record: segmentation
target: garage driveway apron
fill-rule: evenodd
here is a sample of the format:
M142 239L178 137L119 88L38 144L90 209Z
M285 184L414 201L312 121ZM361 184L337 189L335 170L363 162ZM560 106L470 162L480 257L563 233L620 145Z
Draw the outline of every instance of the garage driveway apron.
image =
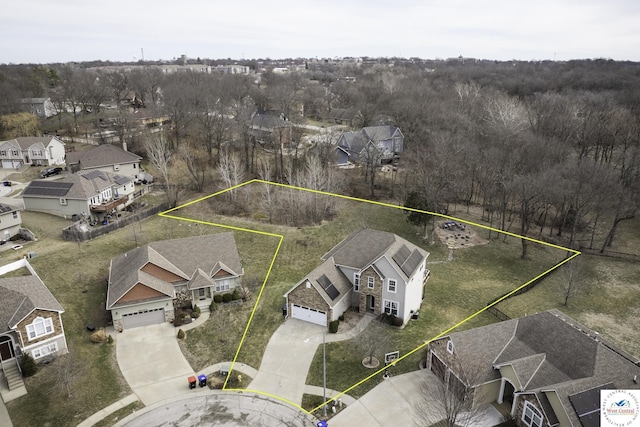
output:
M289 318L279 327L269 340L258 372L248 388L281 398L295 404L300 405L302 401L307 375L318 345L322 344L322 335L326 328L300 320Z
M188 392L188 383L187 378L195 374L181 352L176 337L176 329L169 323L154 325L129 329L116 335L116 352L118 364L125 379L133 391L144 405L150 405Z

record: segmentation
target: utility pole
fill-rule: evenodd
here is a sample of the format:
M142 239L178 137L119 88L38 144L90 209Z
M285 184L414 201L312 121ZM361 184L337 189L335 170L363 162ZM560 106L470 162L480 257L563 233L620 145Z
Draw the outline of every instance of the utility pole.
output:
M327 416L326 409L326 375L326 342L325 338L326 336L326 332L323 332L323 400L323 416L326 420L326 414Z

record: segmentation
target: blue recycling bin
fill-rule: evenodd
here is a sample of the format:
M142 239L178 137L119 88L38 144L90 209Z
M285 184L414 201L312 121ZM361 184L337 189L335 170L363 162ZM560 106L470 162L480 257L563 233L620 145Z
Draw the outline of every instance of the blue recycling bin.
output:
M200 388L201 387L205 387L207 384L207 379L206 375L202 374L198 376L198 380Z
M327 421L323 420L319 421L316 425L318 427L327 427L328 425Z

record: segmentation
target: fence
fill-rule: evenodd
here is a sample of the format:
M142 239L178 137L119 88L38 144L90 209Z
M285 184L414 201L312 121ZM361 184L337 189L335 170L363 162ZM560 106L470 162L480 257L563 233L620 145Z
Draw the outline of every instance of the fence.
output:
M85 230L81 230L77 228L77 222L63 230L63 239L69 241L77 241L82 242L93 239L97 237L119 229L138 221L166 210L170 207L169 203L162 203L160 205L141 210L118 219L106 225L95 226Z
M636 254L629 253L619 252L608 250L603 251L581 247L580 250L582 253L590 255L601 256L614 258L631 260L640 261L640 255Z

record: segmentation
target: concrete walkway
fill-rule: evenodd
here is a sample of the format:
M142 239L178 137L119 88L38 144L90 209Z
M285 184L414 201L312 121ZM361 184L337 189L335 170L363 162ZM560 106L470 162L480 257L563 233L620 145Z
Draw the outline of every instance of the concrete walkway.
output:
M124 398L106 407L95 413L91 416L76 426L78 427L90 427L117 411L139 400L135 394L130 394Z

